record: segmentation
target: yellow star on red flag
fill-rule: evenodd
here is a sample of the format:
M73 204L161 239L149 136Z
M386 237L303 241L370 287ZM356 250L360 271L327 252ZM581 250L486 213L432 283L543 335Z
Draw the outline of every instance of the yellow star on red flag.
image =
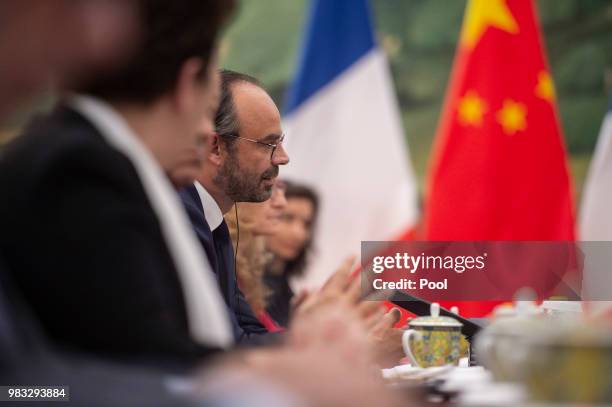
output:
M505 0L469 0L461 34L461 44L471 49L476 45L482 36L489 27L494 27L515 35L519 31L519 27L515 19L507 5Z
M458 118L459 122L465 125L469 125L478 126L482 125L483 117L487 110L486 102L474 91L468 91L460 100L458 106Z
M526 106L522 103L517 102L511 99L504 100L502 108L498 111L496 116L504 131L508 135L513 135L519 131L525 130L527 126L526 119L527 111Z
M555 94L554 83L550 74L545 71L541 71L538 75L538 80L535 91L536 95L541 98L547 101L551 102L555 99Z

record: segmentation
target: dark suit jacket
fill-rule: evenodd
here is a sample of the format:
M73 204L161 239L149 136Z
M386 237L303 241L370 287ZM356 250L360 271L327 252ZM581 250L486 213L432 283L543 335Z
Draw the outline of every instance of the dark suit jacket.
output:
M229 308L235 337L238 343L259 344L268 343L274 340L278 335L269 333L257 318L242 292L238 287L234 265L234 254L231 248L231 241L228 234L225 241L215 243L224 247L220 250L216 250L213 234L205 218L201 200L195 186L193 185L183 189L179 193L200 242L205 251L211 265L216 274L224 298Z
M36 122L21 136L3 150L0 159L0 231L0 255L14 274L16 284L52 339L64 346L128 360L136 358L166 365L175 363L186 365L217 350L196 343L190 338L182 289L157 219L134 168L127 158L109 145L89 122L77 113L67 108L59 108L51 115Z
M190 407L206 405L171 392L166 386L167 373L148 370L138 366L111 363L93 358L89 355L58 353L48 342L38 323L12 282L10 277L0 260L0 383L7 384L47 385L61 385L70 386L70 406L132 406L136 405Z

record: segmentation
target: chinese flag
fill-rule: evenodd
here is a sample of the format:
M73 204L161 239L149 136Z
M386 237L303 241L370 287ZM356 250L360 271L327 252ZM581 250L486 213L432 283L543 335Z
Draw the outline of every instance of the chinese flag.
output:
M554 86L546 60L534 5L531 0L469 0L467 7L450 82L434 145L424 215L424 233L427 240L575 240L572 195L564 145L556 108ZM482 316L488 313L495 303L458 303L463 316Z

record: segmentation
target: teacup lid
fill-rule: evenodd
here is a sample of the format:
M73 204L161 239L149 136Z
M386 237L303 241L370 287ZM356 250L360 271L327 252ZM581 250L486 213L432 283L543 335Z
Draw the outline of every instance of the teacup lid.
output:
M439 315L440 311L440 305L437 303L432 303L430 309L431 316L425 316L416 318L409 321L409 325L412 327L462 327L462 323L453 318Z

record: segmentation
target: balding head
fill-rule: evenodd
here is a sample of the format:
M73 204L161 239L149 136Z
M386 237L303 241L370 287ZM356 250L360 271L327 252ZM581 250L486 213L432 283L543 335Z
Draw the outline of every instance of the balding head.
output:
M258 80L251 76L233 71L229 70L220 70L221 88L221 94L219 106L215 119L216 133L224 138L220 141L229 147L234 143L236 139L222 136L236 135L240 132L239 125L234 99L233 92L234 85L239 84L248 84L261 89L261 85Z

